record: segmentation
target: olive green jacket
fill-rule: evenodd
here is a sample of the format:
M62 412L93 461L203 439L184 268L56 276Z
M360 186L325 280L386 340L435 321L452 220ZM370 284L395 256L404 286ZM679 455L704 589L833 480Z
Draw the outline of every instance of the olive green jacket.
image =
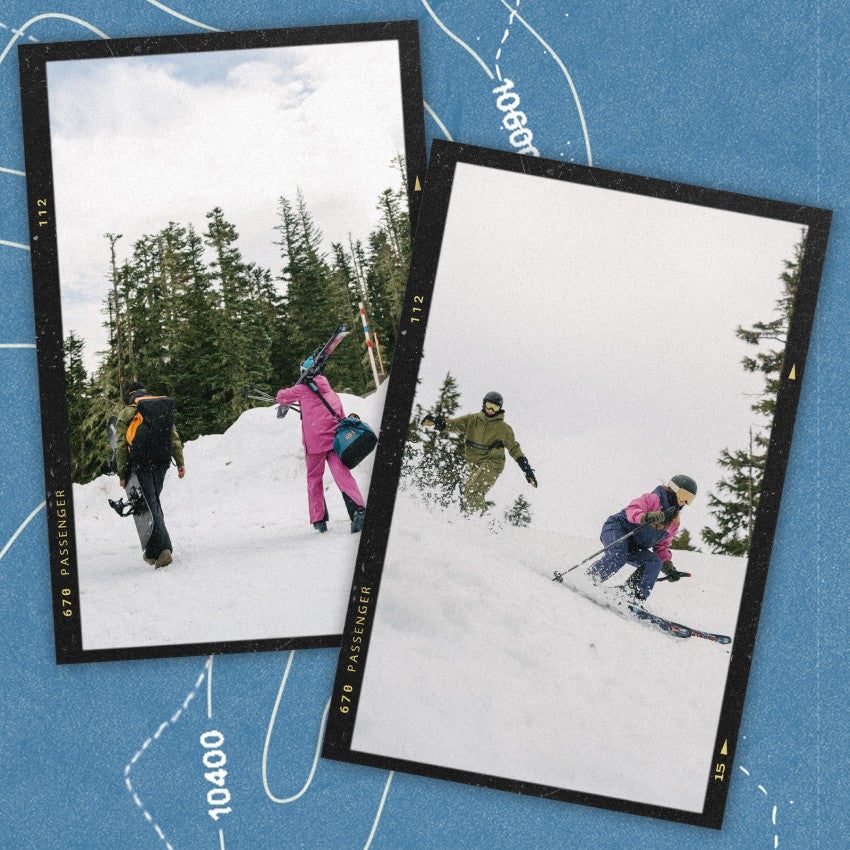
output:
M126 480L129 475L129 449L126 438L126 433L131 421L135 417L137 410L135 405L128 405L123 407L118 415L116 425L116 470L120 480ZM183 446L176 427L172 425L172 456L178 467L184 466Z
M464 456L466 462L472 465L499 462L504 465L504 449L516 460L524 454L515 438L513 430L504 420L504 411L502 411L490 418L482 411L451 419L446 419L445 430L463 434L465 439ZM503 444L489 448L494 442Z

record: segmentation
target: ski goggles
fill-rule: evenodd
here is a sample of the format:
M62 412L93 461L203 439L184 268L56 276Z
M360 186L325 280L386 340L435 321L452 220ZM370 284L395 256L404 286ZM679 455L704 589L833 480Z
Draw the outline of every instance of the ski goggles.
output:
M501 406L490 402L484 402L484 411L491 413L496 413L501 410Z
M694 501L695 495L683 489L675 489L674 492L680 504L689 505Z

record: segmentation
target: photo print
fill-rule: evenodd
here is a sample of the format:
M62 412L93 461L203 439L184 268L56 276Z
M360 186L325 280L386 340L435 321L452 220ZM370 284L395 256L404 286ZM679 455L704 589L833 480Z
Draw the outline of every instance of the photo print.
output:
M435 141L431 154L394 371L370 496L382 510L361 546L323 751L326 757L717 828L721 824L830 219L828 211L467 146Z
M57 661L66 662L338 645L365 511L373 458L334 451L335 437L376 441L410 259L410 236L424 174L425 152L417 24L411 21L22 46L20 62Z

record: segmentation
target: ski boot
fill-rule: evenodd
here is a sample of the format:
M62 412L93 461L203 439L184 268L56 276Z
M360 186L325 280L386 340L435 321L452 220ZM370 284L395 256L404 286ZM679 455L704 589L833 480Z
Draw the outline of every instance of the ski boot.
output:
M365 519L365 508L361 507L356 510L353 515L351 521L351 533L357 533L362 531Z
M327 523L324 519L319 521L315 522L314 521L313 526L319 533L323 533L327 532Z
M172 554L170 549L164 549L159 554L154 564L155 568L158 569L167 566L172 563Z

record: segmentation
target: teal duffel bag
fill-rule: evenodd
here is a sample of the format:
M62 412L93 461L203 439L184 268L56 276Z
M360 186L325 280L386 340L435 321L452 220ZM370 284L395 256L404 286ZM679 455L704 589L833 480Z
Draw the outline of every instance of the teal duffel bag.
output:
M344 466L350 469L354 468L373 451L379 439L374 431L355 414L351 414L339 421L335 434L333 444L334 451L338 455Z

